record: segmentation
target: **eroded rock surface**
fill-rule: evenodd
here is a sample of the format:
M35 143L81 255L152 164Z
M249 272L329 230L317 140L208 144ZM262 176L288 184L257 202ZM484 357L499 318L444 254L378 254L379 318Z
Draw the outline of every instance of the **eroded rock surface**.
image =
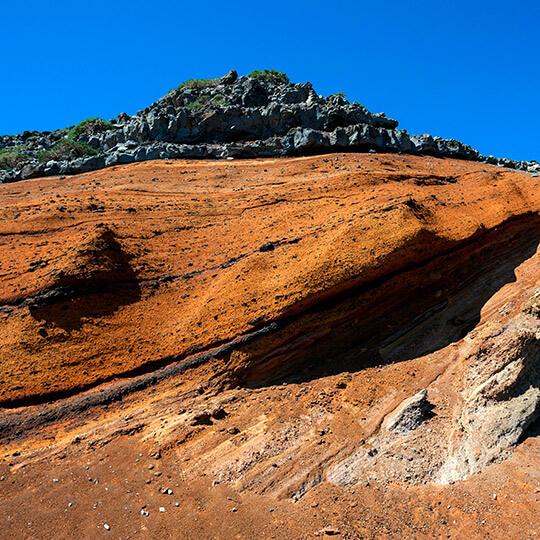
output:
M111 534L147 538L176 537L179 530L188 538L272 538L316 538L328 531L345 538L532 537L540 526L537 509L540 474L538 423L540 182L537 177L476 162L400 155L332 154L320 156L226 162L160 161L124 165L68 178L41 178L0 186L1 212L0 348L2 372L0 387L0 486L7 538L43 537L92 538Z
M451 435L450 454L440 472L440 481L446 482L464 479L483 469L486 465L507 455L523 436L526 429L540 416L540 331L539 318L523 313L502 327L493 325L485 329L483 335L475 337L470 351L464 361L467 366L463 383L463 402L457 415L457 425ZM534 305L538 306L537 294Z

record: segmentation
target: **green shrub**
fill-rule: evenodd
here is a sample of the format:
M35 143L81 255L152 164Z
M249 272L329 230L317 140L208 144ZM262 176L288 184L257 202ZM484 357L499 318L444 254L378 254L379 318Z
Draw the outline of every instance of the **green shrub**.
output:
M221 94L218 94L213 97L211 101L211 104L218 106L225 106L229 104L229 103L226 97Z
M209 95L202 95L195 101L186 105L186 109L187 108L191 110L197 110L203 108L210 100L211 99Z
M58 161L90 156L97 154L97 151L85 143L78 142L67 138L65 138L60 141L51 149L41 152L38 157L40 162L45 163L51 160Z
M198 101L196 101L186 105L186 108L190 110L198 110L202 108L203 108L204 105Z
M22 147L12 147L6 149L0 150L0 170L8 170L16 168L30 158L20 151Z
M109 130L114 128L113 124L100 118L95 117L93 118L89 118L81 122L70 130L67 136L69 140L76 141L82 134L89 135L94 135L100 132Z
M260 70L255 70L248 74L248 77L258 79L265 79L270 80L276 82L288 83L289 79L287 75L283 72L279 72L274 69L270 70L266 69L262 71Z
M190 79L182 83L178 86L178 90L186 88L200 89L205 88L217 86L219 82L219 78L210 78L208 79Z

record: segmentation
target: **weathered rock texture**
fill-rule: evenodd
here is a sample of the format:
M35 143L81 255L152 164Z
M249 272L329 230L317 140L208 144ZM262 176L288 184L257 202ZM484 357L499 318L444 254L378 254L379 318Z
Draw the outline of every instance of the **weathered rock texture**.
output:
M523 312L509 323L502 326L492 324L471 342L471 349L465 359L466 369L462 392L463 401L458 414L457 425L451 436L450 453L439 474L440 481L445 482L464 479L482 469L488 464L508 454L521 438L529 425L538 418L540 405L540 318L527 311L528 305ZM540 298L537 292L532 305L537 313Z
M148 538L204 538L313 538L332 532L347 538L531 538L540 526L537 509L540 474L540 447L535 420L538 414L540 179L529 174L471 161L406 155L351 153L291 158L224 161L160 161L123 165L67 178L40 178L0 186L0 337L0 485L5 537L18 538L126 536Z
M519 162L491 156L481 156L479 152L460 142L427 135L412 135L398 128L398 122L381 113L373 114L358 103L349 103L342 93L324 97L316 93L310 83L294 84L278 79L256 79L244 76L238 78L234 72L206 87L198 88L185 87L171 92L147 108L132 116L123 113L113 120L113 129L80 134L76 141L88 144L98 155L38 163L39 153L51 148L68 135L69 129L59 130L51 133L25 132L21 135L0 137L0 149L18 148L28 158L12 170L0 171L0 179L5 182L46 175L81 173L113 165L157 159L263 157L301 155L344 150L410 153L474 160L540 174L540 165L536 162Z
M399 433L405 434L417 428L423 421L426 417L429 410L429 403L427 400L427 390L422 390L410 398L406 399L391 416L387 418L386 425L386 429Z

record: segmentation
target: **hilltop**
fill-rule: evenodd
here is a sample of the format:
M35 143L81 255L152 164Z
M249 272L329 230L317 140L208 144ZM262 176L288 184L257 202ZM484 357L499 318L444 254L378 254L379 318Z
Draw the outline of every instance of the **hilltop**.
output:
M5 182L47 175L77 174L114 165L158 159L197 158L205 159L275 157L317 154L338 151L363 151L392 152L472 160L540 174L540 164L481 155L471 147L460 142L427 135L412 135L398 128L398 122L380 113L374 114L358 103L349 103L345 95L340 93L325 97L316 93L310 83L296 84L289 82L287 76L274 70L256 71L241 77L233 70L222 78L187 81L150 106L132 116L123 113L111 120L89 119L76 126L52 132L25 132L20 135L0 137L0 180Z

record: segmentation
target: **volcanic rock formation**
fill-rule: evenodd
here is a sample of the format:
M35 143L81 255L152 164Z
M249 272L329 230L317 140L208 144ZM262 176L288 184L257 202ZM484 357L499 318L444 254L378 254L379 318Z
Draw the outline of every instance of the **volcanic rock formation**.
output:
M164 160L115 166L75 176L38 178L0 186L1 211L0 350L0 496L6 538L255 538L314 538L332 535L345 538L533 538L539 529L540 441L538 436L540 327L540 177L471 160L410 155L351 153L226 161ZM275 84L280 96L290 90L289 104L263 92L274 86L231 76L214 89L255 109L293 107L313 97L314 111L330 105L304 85ZM125 129L136 129L143 145L149 117L160 118L155 108L124 122ZM199 93L180 90L164 98L173 115ZM169 120L155 120L156 133L169 137ZM378 131L388 119L365 116ZM197 112L227 119L228 110ZM355 105L340 104L353 118Z
M0 137L0 150L8 153L13 159L0 174L0 180L5 182L46 175L82 173L108 166L156 159L261 157L305 155L342 150L392 152L429 155L473 160L540 174L540 165L536 162L518 162L507 159L482 156L479 152L460 142L427 135L411 135L404 130L397 129L398 121L386 117L384 113L374 114L358 103L349 103L342 93L324 97L317 94L310 83L293 84L282 74L269 72L265 77L241 76L232 71L224 77L181 85L147 108L132 116L122 113L101 130L97 124L79 132L68 129L42 133L27 131L20 135ZM48 151L62 145L62 150L47 157Z

